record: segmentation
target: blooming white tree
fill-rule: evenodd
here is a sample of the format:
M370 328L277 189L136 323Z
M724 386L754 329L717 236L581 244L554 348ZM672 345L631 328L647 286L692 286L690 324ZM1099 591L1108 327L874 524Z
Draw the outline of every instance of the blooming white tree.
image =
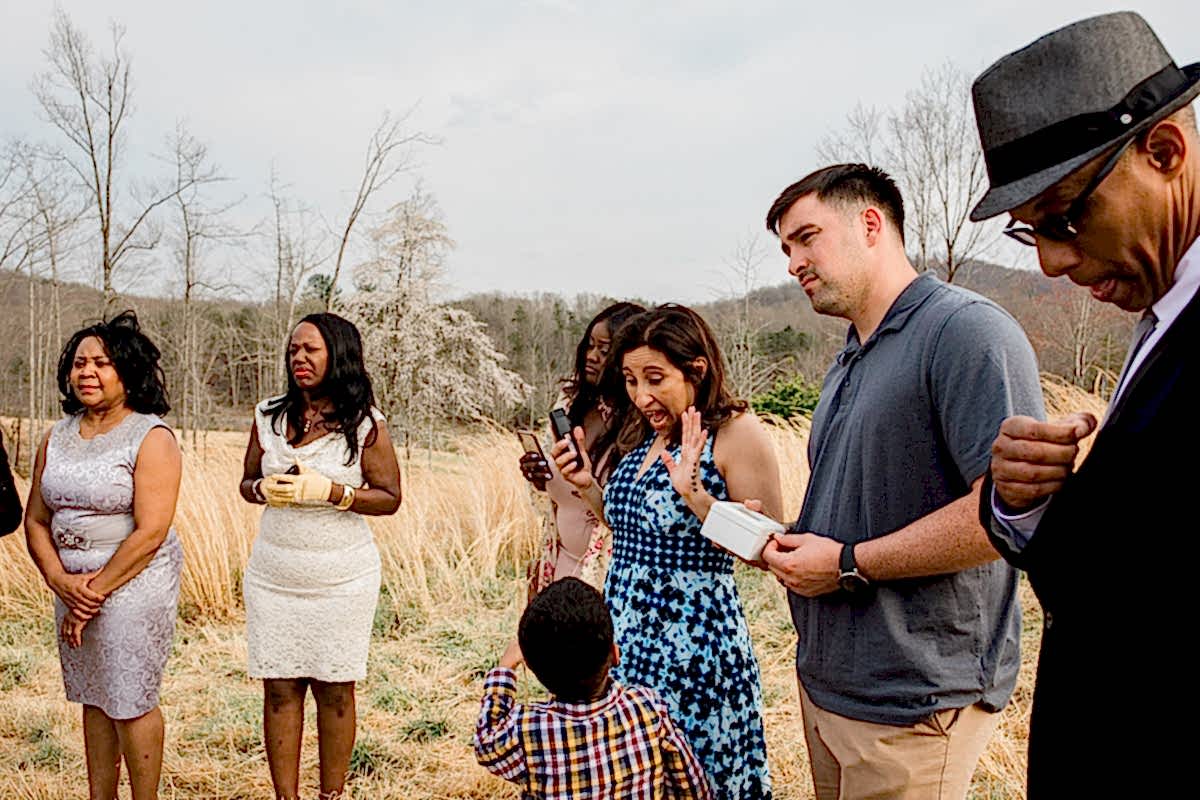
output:
M371 233L377 249L373 258L354 269L355 292L344 302L343 313L357 325L363 336L366 355L376 387L377 402L392 421L393 428L404 432L406 440L420 433L431 448L436 428L448 421L478 420L521 401L530 389L521 377L504 366L505 356L496 349L483 324L465 310L438 303L433 296L445 253L453 246L433 199L419 185L410 198L391 209L388 219Z

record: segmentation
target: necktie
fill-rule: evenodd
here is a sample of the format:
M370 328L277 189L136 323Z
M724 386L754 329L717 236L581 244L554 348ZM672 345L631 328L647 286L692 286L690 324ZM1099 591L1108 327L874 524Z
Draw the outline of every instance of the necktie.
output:
M1130 348L1120 374L1117 388L1109 405L1105 421L1123 392L1130 377L1131 368L1136 357L1153 331L1158 321L1152 310L1147 309L1142 316L1135 327L1133 334Z
M1157 324L1157 316L1148 308L1144 313L1135 327L1133 334L1131 347L1122 370L1122 378L1126 377L1125 374Z

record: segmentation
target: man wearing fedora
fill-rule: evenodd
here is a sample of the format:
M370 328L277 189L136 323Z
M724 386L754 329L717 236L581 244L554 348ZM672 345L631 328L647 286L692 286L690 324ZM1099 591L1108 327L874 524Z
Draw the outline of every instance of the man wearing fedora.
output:
M1191 103L1200 91L1200 63L1178 68L1142 17L1126 12L1090 18L1060 29L1001 59L976 80L972 92L991 188L971 214L975 221L1009 213L1008 235L1036 248L1043 272L1086 286L1096 300L1142 314L1104 421L1082 414L1049 423L1018 416L1005 420L991 451L990 479L981 495L980 516L998 551L1026 572L1044 610L1044 629L1031 719L1028 784L1030 797L1173 797L1189 767L1172 754L1180 724L1191 718L1195 663L1185 652L1197 602L1190 586L1198 525L1190 503L1198 485L1193 467L1200 442L1200 296L1200 140ZM1079 441L1099 430L1087 459L1075 469Z

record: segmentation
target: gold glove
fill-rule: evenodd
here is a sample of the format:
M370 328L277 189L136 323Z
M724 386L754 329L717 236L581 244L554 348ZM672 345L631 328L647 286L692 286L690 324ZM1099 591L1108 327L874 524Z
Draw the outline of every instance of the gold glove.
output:
M292 504L292 500L294 496L294 486L281 483L281 479L290 478L294 476L282 474L274 474L263 477L259 482L258 490L269 507L285 507Z
M280 474L268 476L260 483L260 488L269 505L275 506L284 505L328 505L333 481L323 475L307 468L298 462L299 474Z

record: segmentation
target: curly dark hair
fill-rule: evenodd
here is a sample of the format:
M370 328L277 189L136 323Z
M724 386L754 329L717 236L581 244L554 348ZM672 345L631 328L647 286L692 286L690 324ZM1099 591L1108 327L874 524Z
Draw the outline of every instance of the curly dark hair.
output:
M735 397L726 381L725 366L716 338L708 324L697 312L683 305L668 303L656 307L632 318L622 327L614 339L609 355L613 368L607 372L608 392L625 391L623 374L620 369L625 354L644 345L657 351L682 372L685 378L695 389L694 407L700 412L703 426L713 432L735 415L750 408L747 401ZM617 440L618 450L623 454L635 448L651 433L652 429L641 413L628 413ZM681 433L678 421L669 439L677 444ZM703 358L707 365L706 369L698 370L695 361Z
M164 373L160 363L161 353L149 337L142 332L135 312L128 310L107 321L101 321L80 329L70 336L60 355L57 370L57 381L61 396L61 407L66 414L78 414L85 409L71 387L70 375L78 347L85 338L94 337L100 341L126 391L125 404L137 413L165 415L170 409Z
M331 431L343 433L349 450L346 465L353 464L359 453L358 429L365 419L372 419L372 429L362 446L371 446L378 432L370 412L375 400L371 379L365 368L361 336L354 324L335 314L325 312L306 315L297 325L308 323L316 327L326 345L328 369L315 395L331 400L333 413L325 417ZM304 402L303 393L291 373L288 351L285 347L284 360L288 383L287 393L266 406L265 413L271 417L272 430L280 434L279 423L285 417L295 433L290 442L294 447L304 436L303 419Z
M611 616L602 596L598 591L578 578L568 577L552 583L532 600L519 621L518 639L524 660L542 684L560 701L570 703L589 702L605 683L611 663L611 656L614 637Z

